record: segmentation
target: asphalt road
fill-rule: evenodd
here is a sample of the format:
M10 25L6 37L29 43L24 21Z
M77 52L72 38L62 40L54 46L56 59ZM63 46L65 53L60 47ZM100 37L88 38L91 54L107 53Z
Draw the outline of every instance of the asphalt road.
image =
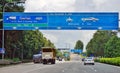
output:
M98 63L95 63L95 65L85 65L85 67L81 61L71 61L69 62L57 62L56 64L52 65L51 64L47 65L40 64L28 63L18 65L6 67L0 68L0 73L120 73L120 67L110 65Z
M51 66L51 64L45 65L41 64L27 63L17 65L5 67L0 68L0 73L120 73L120 67L116 66L109 65L100 63L95 63L95 65L84 65L82 61L81 62L81 58L80 56L75 54L71 54L71 61L63 61L65 60L61 61L56 61L56 64L52 64Z

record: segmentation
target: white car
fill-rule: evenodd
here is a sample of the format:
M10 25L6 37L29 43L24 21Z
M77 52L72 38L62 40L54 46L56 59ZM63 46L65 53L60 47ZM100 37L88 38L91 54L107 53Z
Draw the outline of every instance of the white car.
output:
M94 62L94 58L92 57L87 57L86 59L85 57L84 64L85 65L90 64L94 65L95 63Z

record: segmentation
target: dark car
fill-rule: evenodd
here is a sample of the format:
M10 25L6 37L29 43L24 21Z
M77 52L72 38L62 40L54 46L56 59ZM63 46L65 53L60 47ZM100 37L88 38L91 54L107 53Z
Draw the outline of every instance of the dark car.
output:
M82 61L86 60L84 59L86 58L82 58Z
M60 61L62 61L62 58L57 59Z
M36 63L42 63L42 55L40 54L36 54L34 55L33 56L33 62Z

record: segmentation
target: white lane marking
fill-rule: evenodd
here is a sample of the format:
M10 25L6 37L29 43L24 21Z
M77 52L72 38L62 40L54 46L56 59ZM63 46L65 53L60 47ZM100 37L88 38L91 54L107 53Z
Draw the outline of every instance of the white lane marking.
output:
M90 68L96 72L98 71L92 67Z
M93 70L96 72L97 72L97 70Z
M61 71L64 72L64 70Z

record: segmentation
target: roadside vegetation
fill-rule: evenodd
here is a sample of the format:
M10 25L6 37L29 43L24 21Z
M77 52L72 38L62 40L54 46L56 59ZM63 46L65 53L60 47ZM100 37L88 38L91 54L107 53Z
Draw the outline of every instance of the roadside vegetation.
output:
M87 56L91 56L92 55L96 57L100 57L100 58L96 60L98 62L110 64L120 66L120 39L117 35L117 32L115 31L97 31L93 36L93 37L90 41L87 46Z
M110 31L101 30L99 30L95 32L92 39L89 41L86 47L86 53L83 53L82 55L90 57L88 56L94 56L96 58L98 58L94 60L98 62L105 63L115 65L120 66L120 37L117 36L117 33L119 32L113 31L108 30ZM119 31L120 33L120 30L118 30Z
M113 65L120 66L120 57L115 57L117 58L103 58L97 59L94 61L99 62L109 64Z

